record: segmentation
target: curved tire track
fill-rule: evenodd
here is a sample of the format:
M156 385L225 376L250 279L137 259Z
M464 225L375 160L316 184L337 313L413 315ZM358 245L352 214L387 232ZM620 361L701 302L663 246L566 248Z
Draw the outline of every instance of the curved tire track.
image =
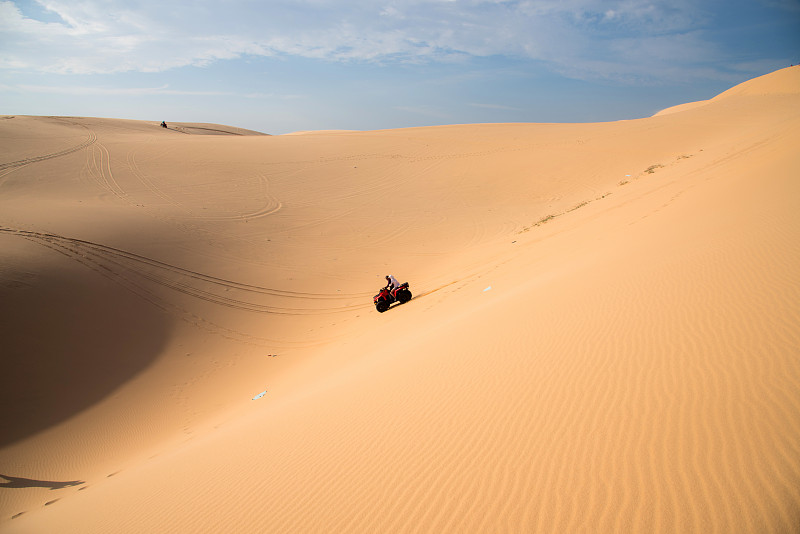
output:
M227 215L195 215L190 208L176 199L157 185L147 174L143 172L136 161L136 153L133 149L127 153L127 168L136 179L152 194L168 204L186 214L179 218L185 219L211 221L225 221L229 220L236 221L256 219L270 215L278 211L283 207L281 202L269 193L269 182L265 176L261 174L257 177L261 187L264 200L264 204L256 210L246 213L238 213Z
M0 232L22 237L55 249L97 270L126 286L130 284L140 288L130 277L135 277L201 300L226 307L249 312L289 315L326 314L355 310L369 307L369 293L346 294L314 293L295 292L248 284L216 277L170 264L151 258L93 242L46 233L0 227ZM319 307L307 306L279 306L259 301L265 298L287 299L291 302L317 303L321 301L339 301L355 299L363 299L363 304ZM221 293L231 291L240 292L241 298L235 298ZM148 295L143 297L152 303L153 293L147 290Z
M97 142L97 135L91 130L89 130L86 140L78 145L57 152L26 158L19 160L10 162L0 163L0 170L3 170L18 167L67 155L78 151L88 147ZM86 127L80 124L84 129Z

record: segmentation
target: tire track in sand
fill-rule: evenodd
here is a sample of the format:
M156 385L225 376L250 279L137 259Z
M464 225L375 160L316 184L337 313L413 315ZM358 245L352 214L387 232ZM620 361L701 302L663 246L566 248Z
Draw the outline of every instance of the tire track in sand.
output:
M85 125L78 125L88 130L87 139L81 143L72 147L59 151L9 162L0 163L0 170L15 168L38 162L63 156L73 153L88 147L97 142L97 136L94 131L88 129Z
M0 232L24 238L61 253L128 289L150 303L166 311L177 311L183 319L197 326L229 338L258 343L273 341L223 327L189 309L178 300L158 289L169 289L173 295L181 294L206 303L243 312L280 315L325 315L360 310L370 308L369 293L344 294L296 292L243 283L206 274L167 263L145 256L89 241L47 233L0 227Z
M91 150L87 159L87 170L90 178L103 189L127 203L131 202L125 190L123 190L116 180L111 167L111 155L107 147L98 141Z
M136 179L147 191L184 214L177 219L183 219L207 221L241 221L262 218L277 212L283 207L282 202L269 193L269 181L265 175L259 174L256 178L260 186L263 205L257 209L253 211L223 215L208 215L195 213L192 208L181 202L158 185L151 177L140 168L136 160L136 150L130 150L127 155L127 168ZM171 219L177 218L171 215Z

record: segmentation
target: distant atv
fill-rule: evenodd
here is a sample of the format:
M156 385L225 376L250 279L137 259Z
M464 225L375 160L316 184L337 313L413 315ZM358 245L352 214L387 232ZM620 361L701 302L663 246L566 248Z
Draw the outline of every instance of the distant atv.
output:
M409 289L409 285L407 282L402 284L397 289L389 290L383 287L378 294L374 296L374 303L378 312L382 313L389 309L390 305L395 302L402 304L411 300L412 295Z

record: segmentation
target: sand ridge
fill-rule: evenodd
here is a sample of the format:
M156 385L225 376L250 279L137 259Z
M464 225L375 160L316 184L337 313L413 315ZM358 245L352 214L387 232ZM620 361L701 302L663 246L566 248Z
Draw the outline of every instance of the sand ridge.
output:
M598 124L491 124L278 136L186 135L143 122L85 118L13 117L0 123L0 235L0 324L11 355L3 358L3 427L8 428L0 452L0 532L480 532L791 532L800 521L800 367L800 240L799 205L800 67L790 67L746 83L706 102L645 119ZM413 301L378 315L370 299L387 271L412 284Z

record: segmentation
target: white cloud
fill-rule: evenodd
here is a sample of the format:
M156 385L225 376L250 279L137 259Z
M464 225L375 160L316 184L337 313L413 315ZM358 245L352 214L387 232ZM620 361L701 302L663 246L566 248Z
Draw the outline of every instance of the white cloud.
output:
M447 121L453 120L452 119L451 115L431 106L395 106L394 109L404 113Z
M239 93L228 91L211 91L171 89L168 84L156 87L117 87L46 85L18 84L0 84L0 91L9 92L68 95L79 96L142 96L161 95L180 96L199 96L203 97L212 96L257 99L267 99L291 100L303 98L299 95L283 95L272 93L260 93L256 92L244 93Z
M135 96L154 95L209 96L239 96L232 93L215 91L200 91L172 90L166 85L158 87L126 88L87 86L56 86L22 84L18 85L3 85L2 89L6 91L27 92L45 94L56 94L85 96L90 95L100 96L115 95Z
M691 0L516 0L397 0L383 4L368 0L341 0L333 3L321 0L273 0L263 3L250 0L197 0L189 4L175 0L39 0L39 4L62 22L44 22L25 15L14 2L0 0L0 68L43 72L84 74L134 71L155 72L188 65L203 66L216 61L249 55L262 56L287 55L338 61L434 61L455 57L505 55L539 60L573 77L658 77L668 63L683 62L710 48L699 33L685 39L706 18Z
M522 111L522 108L515 107L499 104L475 103L468 104L472 107L494 110L511 111Z

